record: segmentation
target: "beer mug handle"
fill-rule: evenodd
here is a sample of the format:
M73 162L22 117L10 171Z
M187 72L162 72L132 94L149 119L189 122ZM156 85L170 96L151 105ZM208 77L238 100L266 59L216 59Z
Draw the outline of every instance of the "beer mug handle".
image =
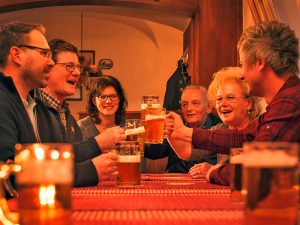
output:
M9 175L14 172L18 172L20 171L18 166L14 164L9 164L5 163L7 164L0 164L0 222L4 225L18 225L18 214L16 213L11 213L8 208L7 202L5 198L5 193L4 188L6 188L10 195L15 196L17 192L14 189L11 184L9 180Z

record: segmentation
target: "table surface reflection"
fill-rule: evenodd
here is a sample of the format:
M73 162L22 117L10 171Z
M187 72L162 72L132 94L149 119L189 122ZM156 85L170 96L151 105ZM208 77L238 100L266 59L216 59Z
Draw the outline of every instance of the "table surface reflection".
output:
M105 225L138 225L136 224L151 225L183 225L201 224L210 225L242 225L244 220L243 217L243 204L230 202L230 192L228 187L210 184L202 179L193 179L187 174L142 174L142 184L137 186L128 186L120 187L114 182L103 182L97 186L72 189L72 225L94 225L98 224ZM9 205L12 210L17 209L16 200L10 200Z

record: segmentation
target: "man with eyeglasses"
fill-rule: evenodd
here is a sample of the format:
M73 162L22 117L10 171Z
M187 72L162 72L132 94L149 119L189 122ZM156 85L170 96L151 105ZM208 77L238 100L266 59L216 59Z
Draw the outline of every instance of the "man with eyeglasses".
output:
M209 103L207 92L206 88L202 86L196 86L190 85L183 90L180 103L181 103L181 108L182 116L187 126L193 128L199 128L208 129L222 122L219 118L211 113L212 109ZM204 150L197 151L192 157L187 160L180 159L166 140L164 140L163 144L157 145L146 145L145 150L145 157L151 159L158 159L168 157L168 161L167 165L166 170L171 173L188 173L190 168L199 163L207 162L208 163L214 165L217 163L217 154Z
M14 152L15 144L20 143L27 143L40 142L41 138L38 131L38 121L36 117L36 105L31 90L37 88L46 87L49 76L49 72L54 64L50 56L50 49L47 41L44 35L45 31L43 25L19 23L13 23L0 26L0 118L0 161L4 161L14 158ZM49 141L56 138L56 134L50 126L45 132L46 137L45 141ZM45 108L39 108L39 110L43 110L47 113ZM45 129L42 123L40 126Z
M55 64L50 72L47 87L40 90L40 98L53 114L60 126L60 131L63 136L64 142L75 143L73 146L77 154L78 151L81 157L74 157L80 165L79 173L84 175L75 176L75 182L74 186L82 186L95 185L100 181L110 180L112 178L116 177L118 173L116 163L118 156L111 153L99 155L102 153L114 148L117 140L125 139L124 130L119 127L113 127L108 129L97 136L88 138L86 141L83 141L80 129L75 119L71 114L67 103L64 99L74 94L80 75L79 53L77 47L61 39L53 39L49 43L52 54L52 58ZM112 98L115 96L110 96L108 97Z
M221 130L209 131L196 128L192 129L184 126L179 116L171 112L166 121L166 132L171 143L177 154L182 158L188 158L191 153L191 145L198 148L212 150L215 152L229 154L230 147L241 147L243 142L260 141L269 141L300 142L300 81L298 76L299 70L298 64L299 54L299 42L293 30L288 26L282 23L275 21L265 22L251 27L244 31L237 45L239 51L240 61L242 69L241 79L245 79L249 85L250 94L262 97L264 97L268 105L265 112L252 122L244 129L240 131L235 129L231 130Z

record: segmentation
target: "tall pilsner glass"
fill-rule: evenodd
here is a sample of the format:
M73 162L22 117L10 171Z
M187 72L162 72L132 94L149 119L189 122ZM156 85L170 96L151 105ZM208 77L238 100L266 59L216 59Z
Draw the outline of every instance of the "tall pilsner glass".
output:
M243 191L245 194L245 225L263 225L267 224L278 225L293 225L297 224L298 198L298 176L297 172L298 158L298 144L279 142L252 142L244 145L244 156L243 187Z
M18 186L19 200L20 224L25 225L60 225L71 224L71 188L73 184L73 157L72 146L69 144L49 143L45 144L39 144L16 144L16 151L15 162L21 166L21 172L17 173L16 180Z

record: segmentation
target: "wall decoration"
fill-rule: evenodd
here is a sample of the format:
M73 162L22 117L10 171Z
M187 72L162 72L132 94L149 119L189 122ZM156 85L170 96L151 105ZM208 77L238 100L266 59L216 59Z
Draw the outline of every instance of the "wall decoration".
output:
M102 60L101 58L98 64L101 69L111 69L113 66L113 61L111 59L107 58L103 58Z

